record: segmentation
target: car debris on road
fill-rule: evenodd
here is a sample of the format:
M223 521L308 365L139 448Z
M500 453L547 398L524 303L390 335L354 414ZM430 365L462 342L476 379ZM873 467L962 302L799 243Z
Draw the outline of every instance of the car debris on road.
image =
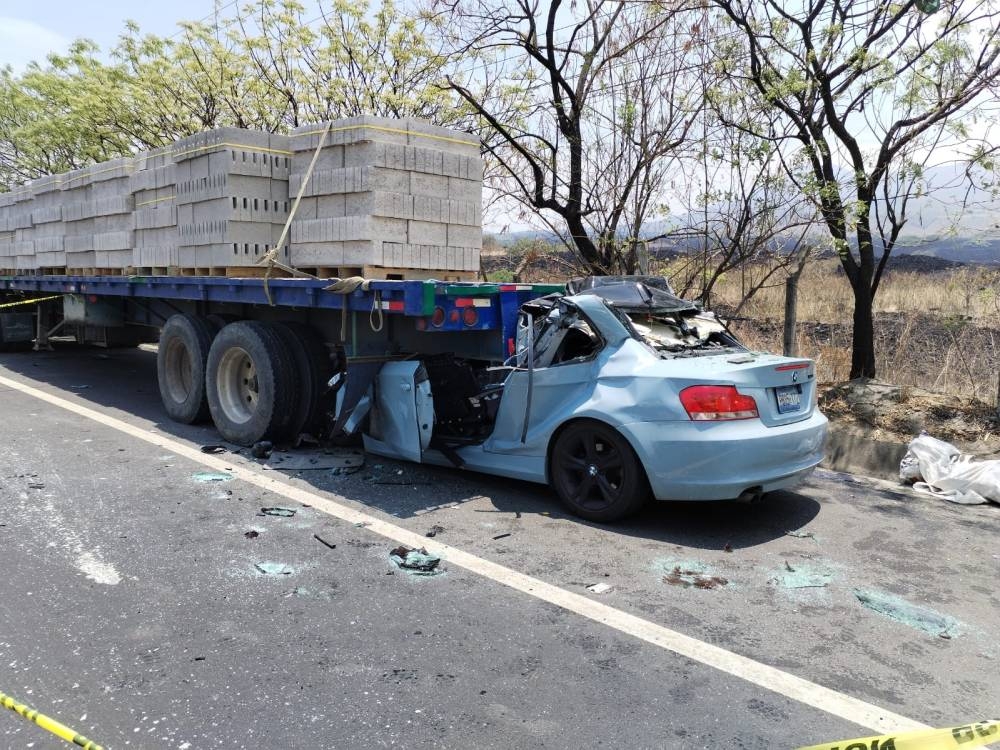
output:
M415 549L401 545L390 552L390 560L398 567L414 574L421 575L435 575L441 572L438 568L442 558L429 553L425 548Z

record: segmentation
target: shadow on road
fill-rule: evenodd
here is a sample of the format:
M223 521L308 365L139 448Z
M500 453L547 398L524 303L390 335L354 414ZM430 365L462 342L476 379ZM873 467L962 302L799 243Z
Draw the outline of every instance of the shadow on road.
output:
M554 493L546 486L479 473L420 465L367 455L365 465L353 475L336 475L329 471L279 471L321 489L404 519L484 497L492 507L480 513L536 515L572 519L579 524L597 526L564 513ZM148 349L104 349L58 342L54 352L30 353L7 353L0 355L0 367L65 391L92 403L103 411L118 410L150 421L165 434L200 444L219 443L219 436L211 425L181 425L168 420L163 413L156 380L156 353ZM612 526L600 526L605 532L710 550L758 546L807 525L821 510L815 499L787 490L767 496L760 502L751 505L731 502L651 503L637 516Z

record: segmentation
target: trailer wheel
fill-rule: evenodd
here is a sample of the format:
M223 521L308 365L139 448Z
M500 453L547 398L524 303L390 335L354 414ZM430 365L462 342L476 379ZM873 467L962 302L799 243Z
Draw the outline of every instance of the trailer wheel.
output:
M214 331L205 319L186 314L175 314L167 320L161 331L157 357L158 384L164 409L172 420L189 424L206 420L210 414L206 399L205 378L206 364Z
M566 427L557 437L550 456L550 479L557 493L571 512L588 520L599 522L617 521L639 510L650 495L648 481L641 463L627 440L611 427L595 420L581 420Z
M317 432L321 430L327 406L325 396L328 382L333 373L333 368L328 350L316 330L307 324L293 323L275 323L286 342L294 360L298 383L298 401L289 436L294 439L304 432L308 432L318 437Z
M208 404L215 426L225 439L236 444L249 446L261 440L283 441L289 438L296 409L298 381L295 377L292 357L280 331L274 325L255 321L240 321L224 326L212 343L208 358L206 379Z

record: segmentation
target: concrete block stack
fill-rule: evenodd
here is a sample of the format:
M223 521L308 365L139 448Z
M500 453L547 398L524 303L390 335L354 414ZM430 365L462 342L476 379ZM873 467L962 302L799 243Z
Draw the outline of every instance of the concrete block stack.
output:
M134 159L127 157L97 164L70 173L62 178L62 215L65 228L66 267L79 270L93 268L110 269L124 269L132 263L133 232L132 199L129 183L134 167Z
M30 268L61 268L66 266L65 245L65 226L62 220L62 179L60 175L51 175L37 179L30 183L32 228L30 232L33 245L34 263Z
M178 235L178 266L193 268L254 266L277 243L288 214L288 176L291 156L288 137L261 132L232 128L222 128L182 139L173 148L176 194L175 200ZM288 262L287 246L280 257Z
M18 233L24 234L23 229L18 229L18 221L14 215L24 210L23 206L19 207L18 202L22 195L26 193L30 196L30 190L20 188L10 192L0 193L0 270L9 273L14 271L18 265L16 259L22 240L18 240Z
M8 224L9 230L12 234L12 242L10 251L14 269L21 271L34 268L34 247L31 214L32 197L30 188L24 187L13 193L13 204L9 207Z
M310 124L287 136L226 127L185 138L170 146L44 178L0 196L0 269L49 271L55 269L124 271L129 268L180 269L198 273L256 265L277 243L325 127ZM478 271L481 246L482 163L476 138L415 120L361 117L333 122L278 259L293 266L364 274L373 277L404 277L409 269L424 272L424 277L445 271L470 273Z
M140 153L135 157L135 169L130 178L130 191L133 202L134 245L131 265L138 268L151 267L166 268L179 266L179 233L177 224L176 189L176 171L171 146Z
M482 241L482 169L478 138L411 119L395 120L365 116L333 122L291 226L291 265L298 267L356 267L373 276L405 269L478 271ZM296 197L326 125L305 126L293 132L289 196Z

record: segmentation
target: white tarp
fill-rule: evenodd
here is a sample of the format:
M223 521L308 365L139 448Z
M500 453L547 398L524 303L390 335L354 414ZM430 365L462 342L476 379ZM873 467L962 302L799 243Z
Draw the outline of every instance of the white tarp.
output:
M900 463L900 479L906 482L913 482L914 489L958 504L980 504L989 501L1000 503L1000 460L978 460L967 454L962 454L959 449L947 442L923 434L911 440L906 454Z

